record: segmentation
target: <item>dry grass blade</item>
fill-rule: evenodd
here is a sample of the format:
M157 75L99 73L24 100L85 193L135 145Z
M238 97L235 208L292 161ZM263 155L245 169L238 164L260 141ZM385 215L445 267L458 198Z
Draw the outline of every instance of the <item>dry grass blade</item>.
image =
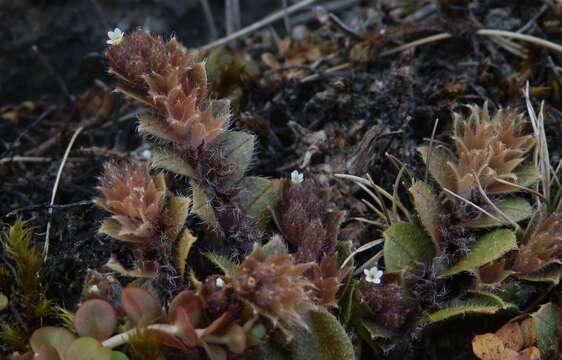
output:
M344 261L341 265L340 268L344 268L351 259L356 255L362 252L370 249L373 247L383 243L385 239L380 239L374 240L363 245L358 248L351 253Z
M55 199L58 189L63 170L68 158L70 152L73 146L76 139L80 133L84 129L80 125L75 131L66 149L57 173L54 185L53 186L51 198L49 206L48 215L48 220L45 235L45 239L43 251L43 255L45 260L46 260L48 256L50 235L51 222L51 218L53 211L53 207Z

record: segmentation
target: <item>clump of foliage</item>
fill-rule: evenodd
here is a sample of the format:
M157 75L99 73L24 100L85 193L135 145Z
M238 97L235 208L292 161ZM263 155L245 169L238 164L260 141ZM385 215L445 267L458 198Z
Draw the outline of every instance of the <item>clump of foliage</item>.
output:
M368 203L383 223L384 248L366 263L372 264L383 258L385 272L378 284L373 282L366 273L356 285L355 299L358 305L352 319L364 339L377 352L384 353L393 349L398 353L420 333L439 324L443 326L461 316L481 316L503 312L515 312L531 300L523 289L543 283L557 284L560 279L560 211L548 214L548 198L529 188L542 178L539 169L527 154L534 148L535 136L525 132L526 125L524 116L511 110L498 109L492 117L486 104L481 108L470 105L468 118L455 113L453 137L456 153L432 143L419 149L436 186L429 182L415 179L411 173L403 182L409 193L408 200L398 193L401 179L397 179L393 195L368 179L342 175L355 181L372 196L374 203ZM521 351L525 345L531 353L539 343L541 327L528 330L536 339L520 345L513 351ZM524 194L532 194L539 199L535 208ZM549 337L556 337L556 329L550 329ZM408 172L403 165L398 177ZM525 230L523 224L531 218ZM511 296L515 290L520 296Z
M9 295L8 301L13 304L13 310L18 314L20 321L7 322L2 325L0 333L0 338L11 348L22 351L26 348L26 340L33 330L41 326L44 320L51 312L51 303L45 296L46 290L43 277L45 269L43 256L38 245L32 242L34 228L21 218L17 218L15 222L4 231L2 238L2 244L8 259L7 267L11 272L7 271L5 278L1 283L0 288Z

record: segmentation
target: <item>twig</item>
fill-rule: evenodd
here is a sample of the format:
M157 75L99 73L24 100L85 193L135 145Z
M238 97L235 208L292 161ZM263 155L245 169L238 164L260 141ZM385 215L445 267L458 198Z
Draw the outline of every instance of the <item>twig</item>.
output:
M562 46L544 39L535 36L517 33L515 32L500 30L485 29L477 30L477 34L487 36L504 36L504 37L516 39L536 44L537 45L545 47L558 52L562 54Z
M21 131L17 137L8 148L2 155L2 157L6 156L18 146L19 146L19 141L34 127L40 122L53 112L55 108L56 107L52 106L47 109L34 121Z
M8 218L15 215L20 212L29 211L46 208L49 209L57 209L57 210L89 205L95 204L94 200L86 200L73 203L60 205L55 205L43 204L33 205L16 209L11 211L2 217Z
M78 135L79 135L83 128L82 125L76 129L66 149L62 160L58 170L54 185L53 184L52 194L49 206L47 228L46 228L44 248L43 249L44 259L46 260L48 255L49 245L49 239L51 224L51 217L53 212L53 208L54 202L58 188L61 176L69 154L74 143Z
M285 28L288 35L291 35L291 25L290 16L287 10L288 8L288 0L281 0L282 6L284 13L283 19Z
M318 0L304 0L285 9L280 10L270 15L265 18L246 27L225 37L210 43L199 49L203 51L206 51L219 46L224 45L232 41L245 36L265 26L282 18L287 14L291 14L317 1Z
M371 248L384 242L384 239L380 239L374 240L367 243L361 246L352 252L344 261L340 266L340 268L344 268L349 261L356 255Z
M23 156L14 156L12 157L8 157L0 159L0 165L7 163L18 162L30 162L34 163L41 162L48 162L56 160L57 159L47 157L43 157ZM69 158L68 161L82 161L87 160L84 158Z
M494 203L488 196L483 188L479 179L474 170L472 174L475 180L480 193L486 201L492 208L512 225L517 232L521 229L519 225L510 217L498 207L494 204ZM500 223L503 224L503 222Z
M472 206L486 215L497 221L499 223L503 223L501 220L482 208L469 200L464 198L452 191L446 188L443 188L444 191L458 199Z
M201 5L203 9L206 20L209 28L211 39L215 40L218 36L218 33L217 28L213 14L210 6L208 0L200 0Z

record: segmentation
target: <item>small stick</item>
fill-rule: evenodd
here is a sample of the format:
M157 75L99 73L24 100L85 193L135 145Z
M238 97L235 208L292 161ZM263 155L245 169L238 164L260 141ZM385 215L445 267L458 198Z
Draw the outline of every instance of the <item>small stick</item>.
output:
M282 18L287 14L291 14L317 1L318 0L304 0L287 8L286 10L283 9L279 11L273 13L265 18L246 27L225 37L210 43L200 48L203 52L219 46L224 45L232 41L245 36L265 26Z
M472 206L483 213L495 220L499 223L503 223L501 220L482 208L469 200L464 198L452 191L446 188L443 188L444 191L458 199Z
M433 148L434 140L436 133L437 127L439 122L439 118L437 118L434 124L434 125L429 143L429 147L427 157L427 164L425 171L424 181L427 183L428 182L429 172L429 166L431 158L431 156Z
M239 0L225 0L225 26L227 31L227 35L230 35L239 30L241 26L240 17L240 9Z
M287 12L288 6L288 0L281 0L282 2L282 7L284 11L284 18L283 16L284 24L285 28L288 35L291 35L291 23L288 11Z
M54 202L58 188L61 176L69 154L74 143L77 137L84 128L81 126L76 129L64 153L63 158L59 167L58 171L52 191L52 194L49 206L50 206L48 213L48 219L46 231L45 236L45 241L43 251L45 262L48 256L49 246L49 239L51 224L51 217L53 212L53 208Z

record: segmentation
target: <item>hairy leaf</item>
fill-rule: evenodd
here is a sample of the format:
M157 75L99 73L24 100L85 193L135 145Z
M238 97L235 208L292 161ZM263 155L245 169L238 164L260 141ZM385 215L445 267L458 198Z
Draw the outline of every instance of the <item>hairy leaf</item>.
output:
M217 140L219 148L224 154L227 161L233 166L232 171L232 175L233 181L237 181L242 178L251 163L254 151L255 136L241 131L229 131L219 135Z
M193 201L192 212L198 216L208 226L212 229L218 228L218 224L215 215L214 211L207 197L202 190L196 183L192 182L192 199Z
M503 216L505 215L516 223L528 219L533 215L535 211L528 201L522 198L517 197L513 197L502 200L495 204L500 211L491 208L490 213L496 218L503 221L499 222L495 219L485 214L480 217L465 224L466 228L482 228L508 225L511 223Z
M299 328L295 329L295 335L290 347L293 360L352 360L355 358L353 346L345 331L335 317L326 310L321 309L308 312L303 317L309 329Z
M243 179L242 184L244 190L242 191L241 206L245 211L247 215L259 221L262 226L265 226L270 217L270 213L269 208L278 200L280 195L274 182L265 178L259 177L247 177Z
M433 244L424 231L417 226L409 223L394 223L383 234L385 239L384 248L384 255L385 267L387 272L397 272L405 268L411 267L419 263L429 263L433 258L435 253Z
M500 229L488 233L479 238L475 244L472 247L469 253L453 266L442 274L444 276L448 276L456 274L463 271L472 271L488 263L500 258L508 252L517 249L517 242L515 234L511 230L505 229Z
M422 224L431 237L435 247L436 253L439 254L441 250L443 239L441 228L441 224L439 206L439 202L436 195L435 195L430 187L425 183L421 181L417 181L414 185L411 186L409 190L413 198L414 205L419 218Z

